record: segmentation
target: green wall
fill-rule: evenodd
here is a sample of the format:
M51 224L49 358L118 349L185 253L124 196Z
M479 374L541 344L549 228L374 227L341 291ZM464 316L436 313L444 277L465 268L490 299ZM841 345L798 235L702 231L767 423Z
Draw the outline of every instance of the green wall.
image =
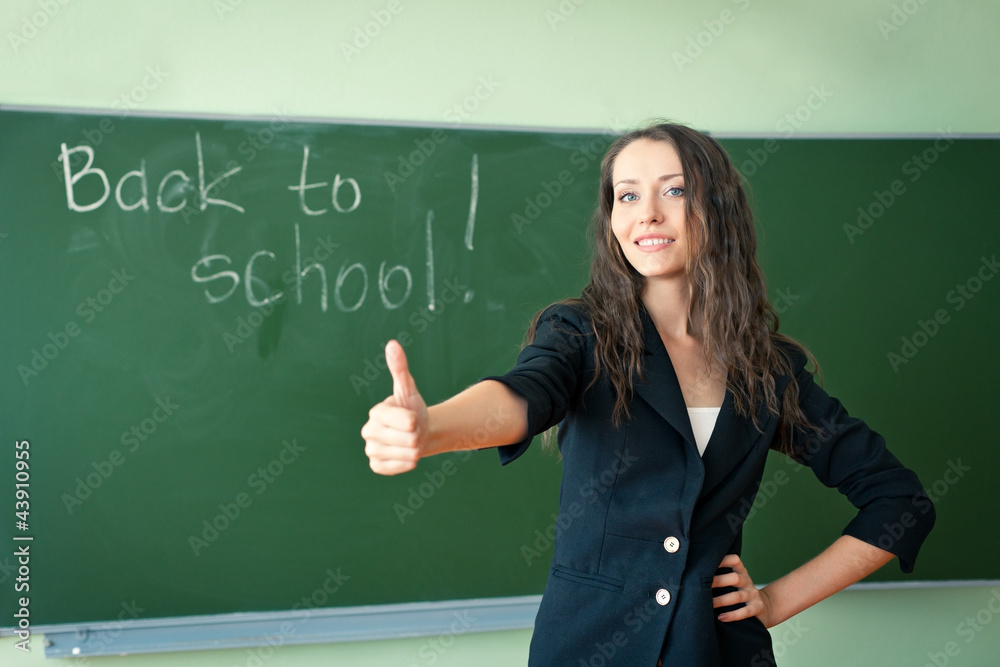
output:
M176 0L165 2L7 0L0 9L0 104L211 114L370 119L376 121L543 127L624 128L651 117L668 117L722 134L833 135L971 133L998 132L1000 43L994 38L1000 7L993 1L848 0L809 7L793 0L696 3L514 0L493 4L450 1L280 2L276 0ZM911 665L936 664L993 665L1000 646L998 587L846 591L773 630L786 667L838 665ZM283 647L263 662L269 665L470 665L524 664L530 631L460 635L441 653L429 637L370 643ZM86 664L130 666L256 664L246 650L91 659ZM12 638L0 639L0 662L15 665L42 661L41 638L36 636L30 656L14 650ZM386 24L366 43L344 49L374 16Z

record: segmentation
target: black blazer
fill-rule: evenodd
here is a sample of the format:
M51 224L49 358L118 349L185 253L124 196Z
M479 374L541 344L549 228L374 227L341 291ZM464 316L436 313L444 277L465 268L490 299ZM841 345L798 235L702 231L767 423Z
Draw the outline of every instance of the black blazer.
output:
M556 304L542 312L533 343L522 350L513 369L504 376L492 376L528 400L529 435L524 441L498 448L505 466L525 452L533 436L559 423L558 439L563 465L553 560L531 639L529 665L654 667L660 657L664 665L761 667L774 664L769 632L757 618L725 623L716 620L710 583L724 555L741 551L742 524L760 484L768 450L774 444L779 419L762 405L755 407L763 432L735 412L729 388L703 458L699 456L682 393L667 352L647 313L642 309L644 342L643 379L635 383L629 418L616 428L610 419L615 395L605 376L587 390L594 373L594 334L582 307ZM883 437L846 412L841 403L814 383L802 350L789 349L800 390L800 405L811 422L832 430L830 439L797 439L804 452L802 460L826 486L836 486L860 510L843 532L895 553L904 572L911 572L918 551L934 522L934 510L917 477L886 449ZM775 381L779 397L790 379L783 375Z

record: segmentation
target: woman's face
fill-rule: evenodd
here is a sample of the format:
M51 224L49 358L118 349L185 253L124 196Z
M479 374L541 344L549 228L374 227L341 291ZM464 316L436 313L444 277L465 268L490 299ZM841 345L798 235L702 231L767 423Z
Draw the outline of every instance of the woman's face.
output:
M611 218L612 230L628 262L642 275L649 279L668 279L683 276L685 265L685 201L684 180L680 159L671 143L640 138L626 146L616 158L612 169L613 203Z

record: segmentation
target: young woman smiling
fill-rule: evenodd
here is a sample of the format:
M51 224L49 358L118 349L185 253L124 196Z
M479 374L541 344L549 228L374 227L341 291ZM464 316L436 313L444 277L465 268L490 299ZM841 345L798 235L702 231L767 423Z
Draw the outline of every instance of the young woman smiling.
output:
M590 281L579 297L551 305L536 315L513 370L487 378L442 403L426 407L398 342L390 340L385 352L393 380L393 395L372 408L362 431L371 468L382 475L413 470L420 458L460 448L489 420L489 437L475 446L497 447L503 465L523 454L535 435L557 425L563 468L560 514L568 519L556 537L552 566L537 616L530 651L529 665L727 666L775 665L768 628L870 574L896 556L907 573L934 522L934 512L918 478L886 449L884 439L814 382L805 347L780 332L757 259L753 217L738 173L716 140L682 125L664 122L619 137L602 161L599 204L593 220L595 245ZM769 449L776 449L810 467L822 483L839 488L859 511L825 552L759 590L740 559L743 518L756 493ZM597 479L612 481L588 503L579 503L580 493ZM932 508L920 514L913 511L918 502Z

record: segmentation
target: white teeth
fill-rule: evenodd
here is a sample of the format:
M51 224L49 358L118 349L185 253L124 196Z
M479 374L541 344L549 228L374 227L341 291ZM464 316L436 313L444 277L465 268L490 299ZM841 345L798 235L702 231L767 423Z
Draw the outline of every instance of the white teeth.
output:
M638 246L643 246L666 245L675 241L672 239L665 239L661 238L659 239L645 239L638 242Z

